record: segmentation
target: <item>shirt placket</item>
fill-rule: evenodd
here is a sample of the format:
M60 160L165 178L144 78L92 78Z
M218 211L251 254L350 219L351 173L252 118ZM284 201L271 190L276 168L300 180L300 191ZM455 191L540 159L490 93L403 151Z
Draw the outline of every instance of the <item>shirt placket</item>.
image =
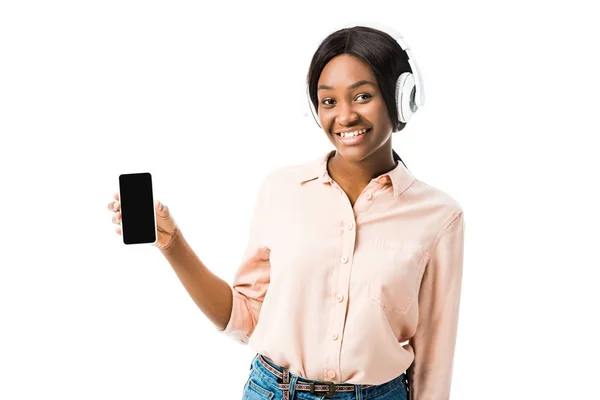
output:
M341 246L335 260L331 292L332 304L332 312L330 320L330 325L327 330L329 337L325 338L332 344L326 347L331 348L326 367L324 371L324 380L341 382L340 359L342 338L347 312L351 269L353 264L357 230L356 222L360 214L368 210L373 199L374 186L370 182L352 208L346 194L342 197L344 202L338 209L343 210L340 215L340 224ZM334 182L330 182L337 190L344 191Z

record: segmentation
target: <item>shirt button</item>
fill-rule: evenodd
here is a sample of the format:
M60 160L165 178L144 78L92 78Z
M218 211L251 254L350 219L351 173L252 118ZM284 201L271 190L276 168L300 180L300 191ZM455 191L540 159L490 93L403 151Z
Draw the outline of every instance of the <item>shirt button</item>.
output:
M339 339L338 338L338 334L337 333L333 333L332 335L332 339L335 340Z
M340 261L343 263L347 263L348 261L348 257L346 256L341 256Z
M369 200L372 198L372 194L369 192L365 194L366 199Z
M344 298L344 296L340 294L338 294L336 295L336 299L338 302L342 302Z
M346 225L346 229L349 231L353 229L353 223L351 222Z
M333 370L329 370L328 372L328 376L331 380L332 379L336 376L336 372Z

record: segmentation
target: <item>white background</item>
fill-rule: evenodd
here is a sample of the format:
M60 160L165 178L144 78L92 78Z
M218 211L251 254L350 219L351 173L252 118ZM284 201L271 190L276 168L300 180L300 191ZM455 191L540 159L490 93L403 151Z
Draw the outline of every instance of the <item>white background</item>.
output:
M333 147L305 110L304 84L309 62L320 40L343 24L376 22L392 26L405 36L423 75L427 103L394 140L394 147L417 178L449 193L463 206L467 223L463 291L452 393L452 399L597 399L598 360L598 229L598 94L600 90L597 17L584 1L436 1L275 3L170 1L3 1L0 5L0 240L0 399L240 399L254 350L219 334L192 301L165 258L151 245L124 246L106 207L118 189L118 174L147 171L153 174L155 197L168 205L195 251L211 270L231 284L245 247L254 198L261 179L274 168L315 159Z

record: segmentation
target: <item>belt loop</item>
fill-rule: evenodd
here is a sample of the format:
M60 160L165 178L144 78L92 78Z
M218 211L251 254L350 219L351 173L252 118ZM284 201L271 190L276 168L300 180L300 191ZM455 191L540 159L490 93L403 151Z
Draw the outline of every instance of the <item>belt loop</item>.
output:
M290 398L293 399L295 398L296 387L297 379L298 381L298 376L291 374L289 390Z
M283 400L290 400L294 398L297 381L299 377L293 374L288 370L282 367L282 380L284 384L288 384L288 388L283 390Z
M355 387L356 400L363 400L362 393L362 386L360 384L356 384Z

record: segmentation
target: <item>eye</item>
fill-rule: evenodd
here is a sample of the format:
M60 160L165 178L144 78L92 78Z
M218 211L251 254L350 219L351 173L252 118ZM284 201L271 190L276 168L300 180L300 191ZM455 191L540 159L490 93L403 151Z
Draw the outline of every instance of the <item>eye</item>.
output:
M364 97L365 100L371 98L372 96L368 94L364 93L363 94L359 94L357 97L357 99L361 97ZM334 101L331 99L325 99L321 101L322 104L327 105L332 105L332 103L327 103L327 101Z

